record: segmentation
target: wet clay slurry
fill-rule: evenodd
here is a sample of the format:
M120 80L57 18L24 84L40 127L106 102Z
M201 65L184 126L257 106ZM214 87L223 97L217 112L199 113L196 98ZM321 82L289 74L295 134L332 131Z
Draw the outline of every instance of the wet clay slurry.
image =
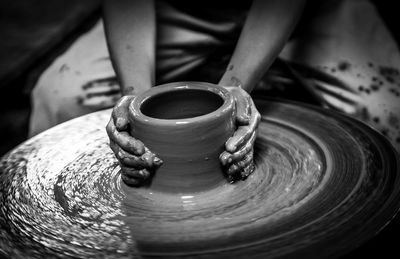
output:
M27 256L41 258L48 256L89 258L106 256L114 258L129 257L158 257L177 258L182 257L221 258L275 258L279 257L306 258L320 258L340 255L364 242L384 226L398 210L400 201L400 164L397 155L385 139L370 128L354 120L323 110L297 104L260 100L255 101L262 117L255 146L256 171L245 180L234 184L224 183L206 191L187 193L162 192L148 188L132 188L125 185L120 178L118 163L108 145L108 140L104 127L110 117L110 111L99 112L76 119L51 129L31 139L15 149L2 159L0 165L0 255L23 258Z
M168 192L193 192L209 190L227 181L223 171L219 157L224 150L225 142L232 136L235 129L235 105L233 97L227 90L222 87L212 84L196 82L178 82L155 87L136 97L129 107L130 115L131 133L135 138L139 139L154 153L163 160L163 164L155 173L152 179L150 189Z

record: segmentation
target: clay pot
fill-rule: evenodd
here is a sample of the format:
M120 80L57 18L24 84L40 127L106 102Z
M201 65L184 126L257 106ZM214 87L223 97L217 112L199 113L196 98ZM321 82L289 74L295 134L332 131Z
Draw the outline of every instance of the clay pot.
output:
M165 163L156 171L149 188L169 192L180 192L185 193L202 191L210 189L227 182L224 175L219 158L224 149L224 144L234 132L235 104L233 97L225 88L213 84L197 82L176 82L155 87L137 96L129 106L130 122L132 126L131 135L140 140Z

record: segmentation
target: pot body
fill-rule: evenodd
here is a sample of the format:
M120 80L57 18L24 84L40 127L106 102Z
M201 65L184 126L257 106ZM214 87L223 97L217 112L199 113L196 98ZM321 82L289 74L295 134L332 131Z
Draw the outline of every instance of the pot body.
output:
M199 82L176 82L155 87L136 97L130 105L129 112L132 136L140 140L154 153L165 162L155 173L150 184L151 189L167 192L175 192L187 193L207 190L227 182L220 163L219 156L224 150L225 143L235 130L235 103L232 95L224 88L216 85Z

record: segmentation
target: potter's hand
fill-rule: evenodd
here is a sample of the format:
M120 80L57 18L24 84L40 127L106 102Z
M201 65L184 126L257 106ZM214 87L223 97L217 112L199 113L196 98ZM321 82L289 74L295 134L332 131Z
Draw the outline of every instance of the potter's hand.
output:
M129 130L128 109L129 105L134 98L131 94L130 96L123 96L114 107L111 118L106 128L110 141L110 146L118 160L121 167L121 175L124 182L129 185L134 186L139 186L141 185L151 178L152 172L162 164L162 161L144 145L141 141L134 138L129 134Z
M221 154L220 159L221 163L225 167L228 177L231 182L240 179L244 179L254 171L255 167L253 162L254 144L256 136L256 131L261 117L250 95L244 90L239 87L224 87L234 96L236 104L236 120L237 128L232 137L229 138L225 145L225 151Z

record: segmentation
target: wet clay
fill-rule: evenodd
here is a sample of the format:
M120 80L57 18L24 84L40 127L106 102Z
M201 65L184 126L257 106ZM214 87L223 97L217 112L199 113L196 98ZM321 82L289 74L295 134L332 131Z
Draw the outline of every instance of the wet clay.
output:
M225 183L208 190L190 193L176 193L157 191L150 188L132 188L125 185L120 178L118 163L108 145L108 138L104 129L112 111L103 111L78 118L53 128L25 142L3 158L0 164L0 255L15 258L56 256L61 257L158 257L177 258L182 257L221 258L275 258L282 257L305 258L320 258L340 255L360 245L382 228L396 213L400 205L400 164L398 156L385 138L362 123L334 113L308 106L257 99L256 104L262 116L255 148L256 171L245 180L233 184Z

